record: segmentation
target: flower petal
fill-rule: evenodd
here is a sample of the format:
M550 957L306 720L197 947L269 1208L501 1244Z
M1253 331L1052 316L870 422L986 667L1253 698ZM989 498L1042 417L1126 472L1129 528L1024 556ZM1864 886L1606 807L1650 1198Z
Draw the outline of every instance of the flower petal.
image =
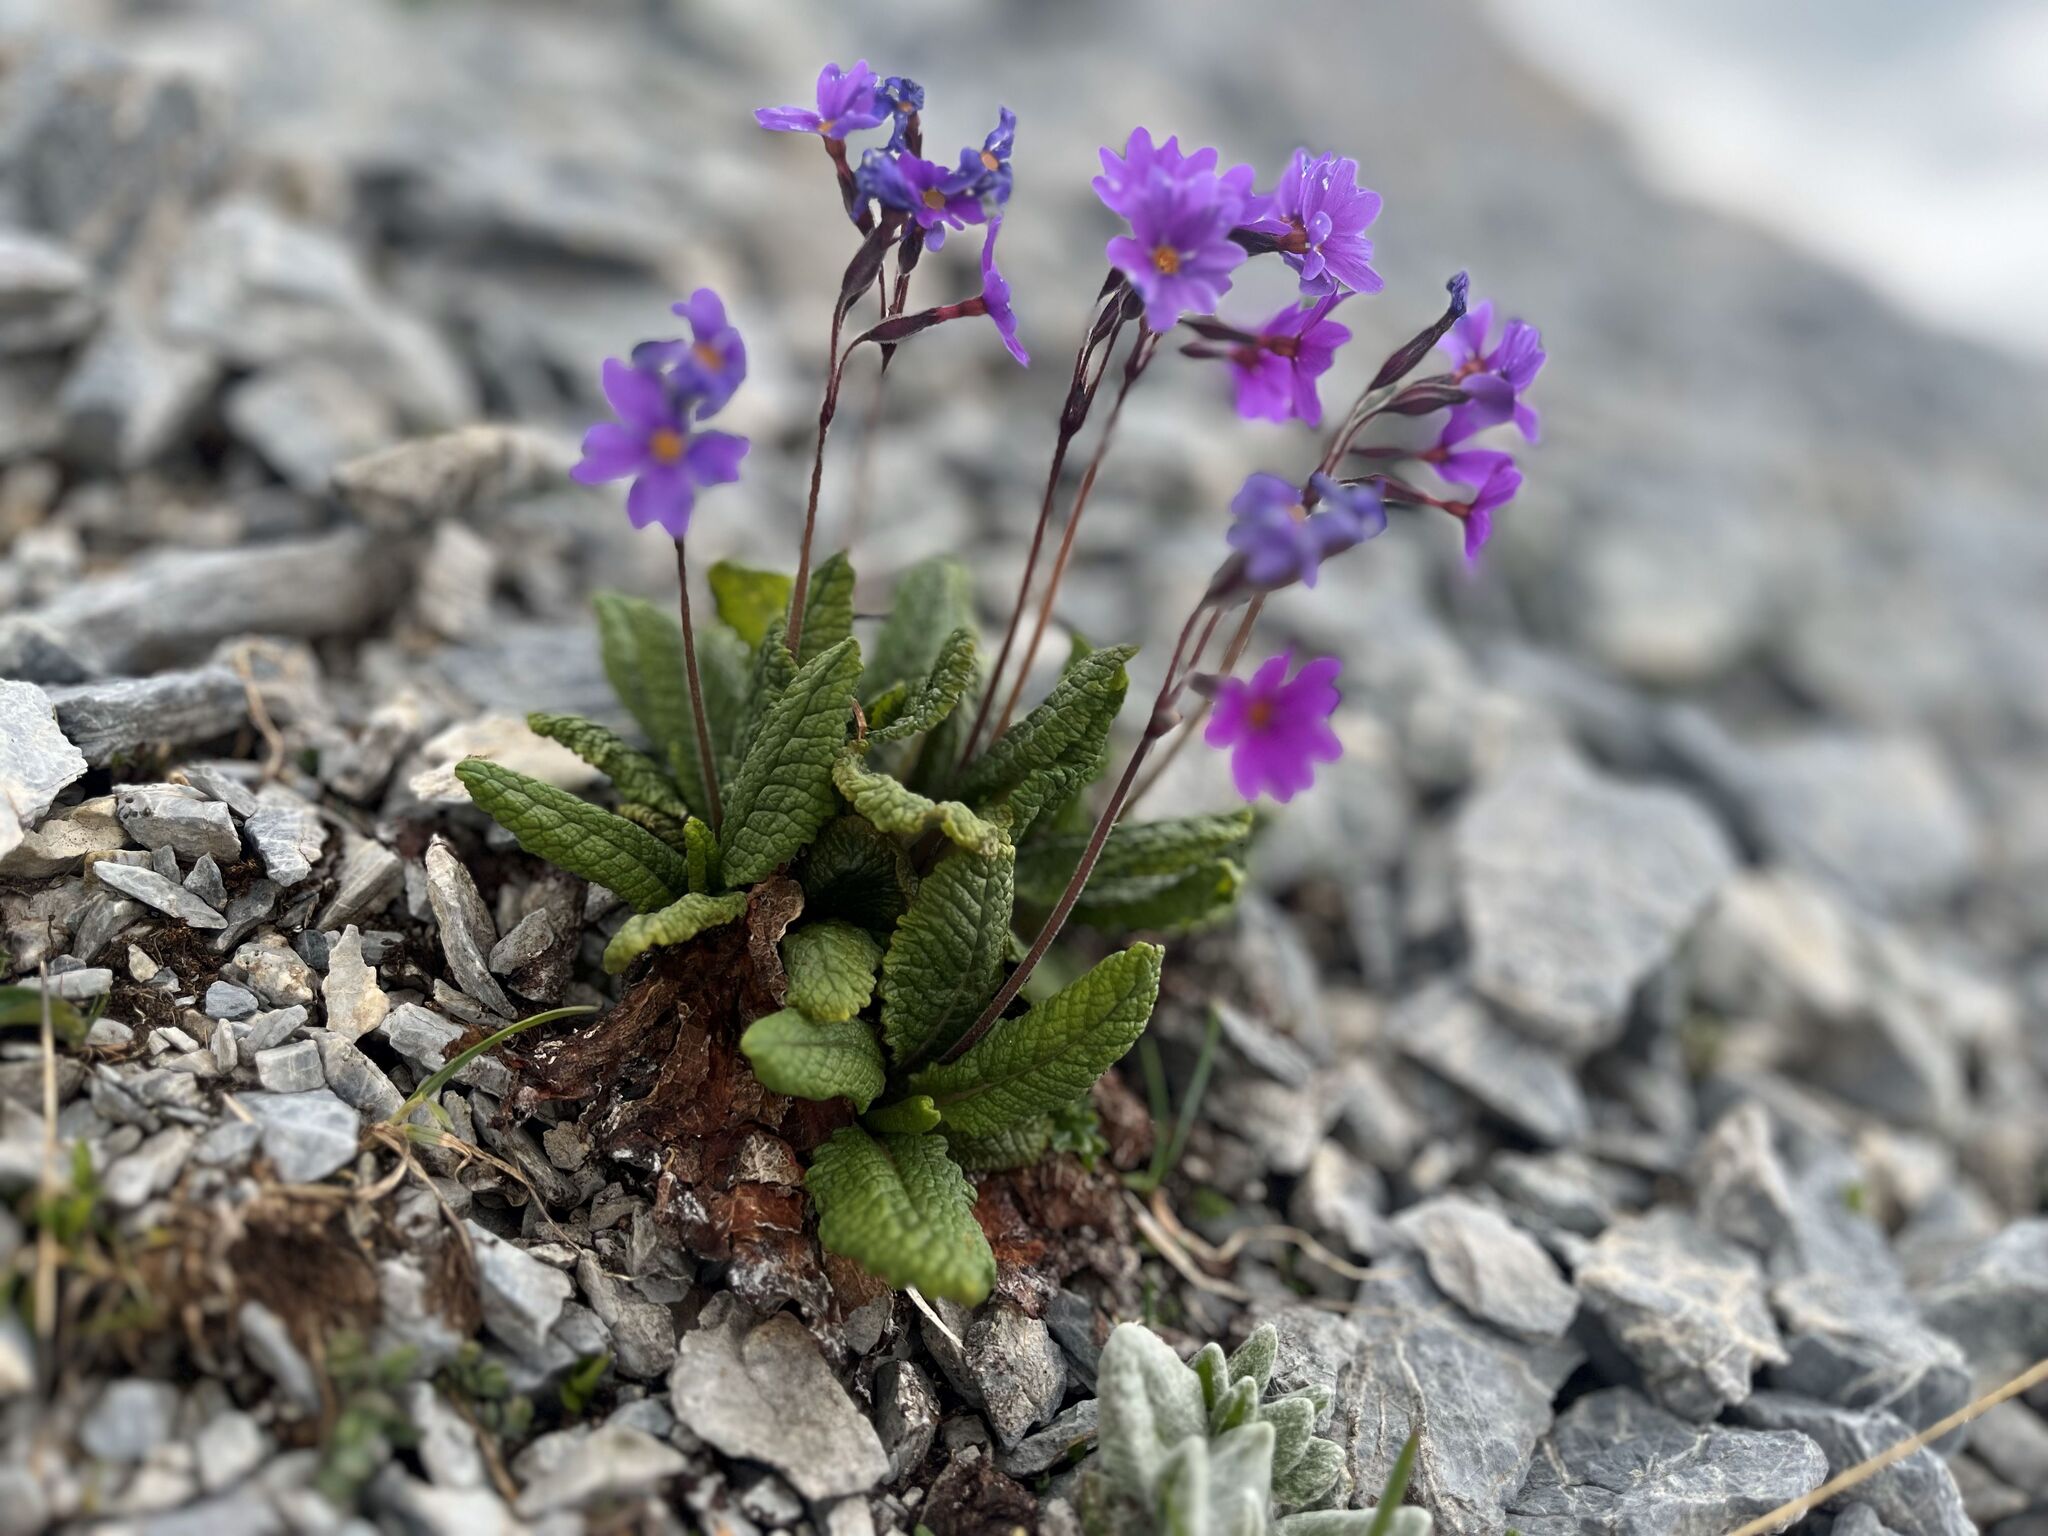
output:
M587 430L582 442L582 458L570 471L571 477L581 483L594 485L615 480L634 473L646 459L644 437L633 429L618 423L600 423Z
M650 372L618 359L606 359L601 370L601 382L604 395L619 419L628 425L646 429L669 424L670 410L666 394L659 379Z
M681 465L664 465L650 469L635 480L627 498L627 514L636 529L658 523L672 538L681 539L687 534L694 498L694 491Z

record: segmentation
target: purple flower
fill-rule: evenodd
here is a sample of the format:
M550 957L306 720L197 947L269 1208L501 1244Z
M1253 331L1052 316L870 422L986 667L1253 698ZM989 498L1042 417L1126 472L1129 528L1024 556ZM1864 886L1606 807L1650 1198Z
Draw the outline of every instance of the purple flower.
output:
M1230 285L1229 274L1246 259L1246 252L1229 237L1243 206L1243 197L1208 170L1185 176L1155 174L1127 198L1121 210L1131 223L1131 233L1111 239L1105 251L1111 265L1126 275L1145 302L1145 322L1153 331L1168 332L1185 313L1210 314Z
M982 288L981 301L984 311L994 323L1007 350L1022 365L1029 366L1029 354L1018 339L1016 317L1010 303L1010 285L996 267L994 257L995 244L1002 220L996 217L988 223L981 255Z
M1174 135L1155 147L1148 129L1134 128L1121 158L1105 146L1098 151L1103 173L1090 183L1104 205L1128 219L1148 187L1156 180L1186 181L1215 171L1220 156L1214 148L1203 148L1184 156ZM1251 216L1262 203L1251 190L1256 174L1250 165L1239 165L1217 177L1226 194L1240 199L1239 222Z
M1376 535L1386 527L1386 514L1378 494L1367 486L1346 487L1319 475L1310 481L1319 498L1319 510L1310 514L1297 487L1280 477L1262 472L1249 475L1230 506L1235 520L1225 537L1243 559L1242 586L1266 592L1297 582L1313 588L1321 561Z
M1474 496L1468 501L1438 503L1464 524L1464 550L1468 560L1474 560L1491 535L1493 512L1514 498L1522 482L1522 476L1507 454L1492 455L1498 462L1494 463Z
M1282 422L1296 418L1312 427L1321 424L1322 410L1314 381L1333 366L1335 349L1351 338L1349 328L1328 319L1331 310L1348 295L1332 294L1310 306L1290 305L1267 322L1254 341L1236 346L1227 354L1236 389L1236 408L1243 419Z
M877 92L880 101L886 105L892 126L887 148L892 151L908 149L907 136L911 122L925 105L925 91L921 85L907 77L889 76L882 81Z
M733 482L749 446L747 438L724 432L692 430L690 418L698 399L683 375L668 376L616 359L607 359L602 370L603 391L618 420L591 426L582 442L582 459L569 471L573 479L588 485L633 477L626 505L629 518L637 529L656 522L676 540L686 535L697 487Z
M1329 153L1312 160L1306 150L1298 150L1260 214L1248 227L1276 238L1284 260L1299 274L1302 293L1319 296L1337 292L1340 286L1367 293L1381 291L1385 282L1369 265L1373 252L1373 242L1362 232L1375 221L1383 203L1379 193L1357 185L1358 162Z
M1214 711L1204 737L1209 745L1230 750L1233 779L1241 796L1251 801L1264 791L1283 803L1314 782L1314 763L1336 761L1342 749L1328 721L1342 697L1333 682L1342 664L1333 656L1308 661L1291 680L1286 676L1293 657L1290 650L1270 658L1249 680L1225 677L1214 684Z
M980 200L964 188L959 174L937 163L904 152L892 154L880 149L865 152L855 179L859 197L878 201L884 208L911 214L917 227L925 231L927 249L936 250L942 245L947 228L957 229L984 222L985 214Z
M859 60L851 70L842 72L837 64L827 63L816 82L816 111L793 106L758 109L755 115L760 126L772 131L816 133L828 139L843 139L848 133L878 125L889 114L889 107L879 99L877 77L864 60Z
M1527 442L1536 442L1540 424L1538 414L1521 399L1547 359L1538 330L1517 319L1506 320L1500 340L1490 349L1486 345L1495 310L1489 300L1472 305L1437 344L1453 359L1453 376L1477 397L1471 404L1454 408L1453 415L1464 412L1473 418L1492 416L1481 425L1492 425L1511 416ZM1506 385L1506 412L1502 412L1501 392L1492 381ZM1481 428L1475 426L1461 435L1466 436Z
M728 322L721 299L711 288L700 288L686 301L672 305L672 312L690 321L693 339L643 343L634 349L633 362L641 368L674 368L678 374L677 385L699 397L698 418L709 418L725 405L745 378L747 363L744 343L737 329Z
M1013 182L1011 159L1015 139L1016 117L1011 109L1003 107L999 109L999 125L988 134L981 149L963 149L956 179L965 191L983 200L985 205L1001 206L1009 200Z

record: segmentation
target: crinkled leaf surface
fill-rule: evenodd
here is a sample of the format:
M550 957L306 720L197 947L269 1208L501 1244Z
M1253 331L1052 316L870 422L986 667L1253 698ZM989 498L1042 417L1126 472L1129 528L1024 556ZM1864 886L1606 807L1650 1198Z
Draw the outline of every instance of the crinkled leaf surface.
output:
M897 583L890 612L881 628L862 685L863 698L873 698L897 682L913 683L930 673L945 641L956 630L974 628L971 572L957 560L941 557L913 565Z
M993 854L981 855L960 847L948 851L924 878L889 943L882 968L882 1023L892 1059L901 1067L946 1044L980 1012L997 988L1010 930L1014 851L1002 841Z
M532 713L527 718L529 729L561 744L606 775L622 802L642 804L679 819L688 814L688 808L667 775L655 761L636 750L610 729L596 722L575 715Z
M868 734L871 742L885 743L927 733L940 724L958 704L977 670L974 631L961 627L947 636L929 674L908 693L902 706L885 723L876 725Z
M845 1127L815 1151L805 1180L819 1212L819 1239L827 1249L851 1258L887 1283L973 1306L986 1297L995 1280L995 1261L983 1231L973 1216L974 1189L946 1154L944 1139L936 1135L870 1135L857 1127Z
M970 1173L999 1171L1017 1168L1035 1162L1051 1145L1053 1129L1050 1117L1039 1116L986 1135L971 1135L950 1130L945 1131L948 1148L957 1164Z
M831 772L844 744L860 662L857 646L849 637L798 669L787 687L765 713L755 737L728 790L721 844L722 877L732 886L752 885L795 856L837 811Z
M792 577L779 572L746 567L733 562L719 560L710 567L707 578L719 619L733 630L749 649L757 647L771 628L784 621L793 585Z
M991 854L1004 836L997 826L958 801L934 801L916 793L891 776L868 767L857 748L848 747L833 768L834 785L862 817L885 832L911 838L936 827L955 845L983 855Z
M512 834L524 851L614 892L641 913L654 911L687 892L689 875L683 856L644 829L556 787L485 759L467 758L454 771L479 807Z
M1105 738L1129 688L1125 664L1136 652L1134 645L1103 648L1075 661L1041 703L974 761L960 790L964 798L977 803L992 800L1020 785L1030 773L1066 765L1087 752L1087 742Z
M705 930L735 921L745 912L748 897L744 891L715 896L690 893L659 910L629 918L609 942L603 955L606 972L618 975L648 949L685 943Z
M851 637L854 613L855 574L844 552L835 552L817 565L812 573L805 607L804 626L799 642L799 666L808 663Z
M1142 823L1119 822L1106 843L1090 882L1179 875L1237 850L1250 838L1253 818L1249 807L1240 811ZM1085 851L1088 833L1039 836L1019 852L1017 881L1020 898L1048 904L1057 898Z
M794 1008L786 1008L755 1021L741 1037L740 1046L763 1085L775 1092L807 1100L822 1101L842 1097L852 1100L857 1110L865 1111L884 1086L886 1071L872 1025L857 1019L822 1020L808 1017Z
M900 843L857 816L842 816L827 824L807 849L797 871L805 892L807 912L817 916L842 917L878 934L889 934L907 906L917 881Z
M789 931L782 940L781 953L788 980L787 1003L811 1018L819 1020L849 1020L866 1006L873 994L876 969L883 953L881 944L865 929L843 920L814 921Z
M1101 929L1180 932L1220 920L1233 909L1244 882L1244 871L1229 859L1216 859L1177 878L1143 877L1090 881L1072 914L1073 920Z

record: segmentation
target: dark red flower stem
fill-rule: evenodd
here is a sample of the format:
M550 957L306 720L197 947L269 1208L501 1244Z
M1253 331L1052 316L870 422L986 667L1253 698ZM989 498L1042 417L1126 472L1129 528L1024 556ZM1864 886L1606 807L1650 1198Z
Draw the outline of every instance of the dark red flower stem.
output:
M820 412L797 570L792 589L784 644L792 656L798 654L804 622L827 436L836 412L843 367L839 344L847 306L835 305L828 343L828 374Z
M684 541L678 538L675 542L680 615L686 673L691 702L700 768L705 788L707 821L715 834L721 829L722 811L714 754L705 711L703 688L696 654Z

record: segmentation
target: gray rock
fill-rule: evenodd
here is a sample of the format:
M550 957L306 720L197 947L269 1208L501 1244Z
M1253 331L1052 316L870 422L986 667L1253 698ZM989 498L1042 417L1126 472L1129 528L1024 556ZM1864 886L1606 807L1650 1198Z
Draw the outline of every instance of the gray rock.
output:
M1977 1528L1964 1509L1961 1493L1946 1463L1927 1447L1883 1468L1822 1508L1853 1502L1868 1505L1880 1520L1906 1536L1973 1536ZM1798 1431L1818 1443L1827 1458L1829 1475L1840 1473L1911 1437L1912 1431L1896 1417L1880 1410L1851 1410L1784 1393L1761 1391L1735 1410L1742 1422L1758 1428Z
M1582 1397L1563 1413L1539 1447L1527 1482L1509 1504L1508 1523L1526 1536L1578 1536L1590 1532L1654 1532L1661 1536L1719 1536L1815 1489L1828 1475L1828 1459L1811 1439L1794 1431L1758 1431L1690 1423L1657 1407L1629 1389L1609 1388Z
M2009 1401L1995 1407L1973 1422L1968 1433L1971 1452L2005 1481L2041 1502L2048 1502L2048 1420L2023 1401Z
M387 1464L372 1482L368 1495L369 1506L382 1517L380 1529L405 1531L420 1536L526 1536L534 1529L520 1521L492 1489L487 1487L437 1488L405 1475L396 1464Z
M225 667L208 667L192 671L158 673L149 677L92 682L51 690L59 724L92 766L104 766L118 756L150 742L180 743L202 741L233 731L247 720L247 694L240 679ZM154 601L146 591L137 590L127 600L140 606Z
M1837 1512L1829 1536L1900 1536L1881 1520L1874 1509L1868 1504L1852 1503Z
M88 1001L109 995L114 975L109 967L83 967L53 974L48 979L47 990L52 997L74 1002Z
M444 838L435 837L424 855L429 899L439 929L442 951L456 980L466 992L500 1016L511 1017L515 1009L490 971L488 957L497 940L495 926L472 877Z
M1425 1303L1390 1277L1364 1282L1353 1316L1290 1304L1266 1315L1280 1333L1272 1390L1323 1389L1334 1396L1331 1418L1322 1432L1344 1448L1355 1497L1383 1486L1409 1434L1420 1431L1421 1445L1408 1496L1431 1512L1445 1536L1492 1536L1504 1528L1506 1504L1524 1484L1537 1441L1549 1427L1556 1383L1489 1330L1463 1322L1452 1308Z
M353 1041L379 1028L390 1011L390 1001L379 986L376 970L363 961L361 933L352 923L329 948L327 973L321 987L327 1028L346 1040Z
M228 807L187 786L167 784L125 785L116 791L117 814L138 846L153 850L167 849L192 860L204 855L234 863L241 855L241 841Z
M475 1428L430 1382L420 1381L408 1384L400 1394L407 1414L420 1434L416 1450L430 1480L438 1487L462 1489L486 1486L487 1473Z
M19 229L0 228L0 355L40 352L63 348L88 332L99 314L89 268L65 246Z
M165 339L150 319L124 304L116 307L71 368L57 397L66 454L91 469L123 472L146 466L182 442L213 391L220 374L218 361L202 350Z
M316 1038L325 1083L366 1121L378 1122L393 1118L404 1105L404 1097L384 1071L347 1040L322 1030Z
M326 834L315 808L279 785L269 784L258 793L258 809L245 819L245 832L250 845L263 862L269 879L286 890L306 879L324 850Z
M886 1481L894 1485L920 1466L930 1451L938 1428L940 1410L936 1393L922 1370L914 1362L890 1359L878 1366L874 1380L874 1426L888 1459L889 1469Z
M574 1288L569 1276L473 1222L467 1223L476 1258L485 1327L516 1354L529 1361L547 1356L548 1338Z
M359 1144L360 1126L356 1111L326 1088L318 1088L292 1093L259 1092L242 1095L241 1102L261 1127L261 1147L282 1182L290 1184L313 1183L330 1176L352 1160Z
M266 1090L282 1094L302 1093L325 1086L325 1078L318 1047L312 1040L301 1040L254 1053L254 1063L259 1081Z
M1955 1340L1966 1353L1980 1390L1988 1390L2048 1354L2048 1217L2018 1221L1958 1259L1938 1282L1924 1291L1920 1299L1928 1325Z
M202 1487L209 1493L218 1493L237 1483L267 1462L274 1446L269 1434L247 1413L231 1410L214 1414L200 1430L193 1443L195 1465Z
M1490 1159L1483 1173L1488 1183L1502 1196L1541 1225L1587 1237L1597 1236L1615 1217L1623 1203L1647 1203L1647 1182L1575 1152L1565 1151L1530 1155L1502 1150Z
M238 1020L250 1018L262 1008L262 1001L252 992L236 983L217 981L210 984L204 997L203 1006L209 1017L218 1020Z
M302 1004L271 1010L255 1015L237 1027L239 1043L247 1054L269 1049L282 1043L307 1022L308 1012Z
M25 833L13 851L0 858L0 879L29 880L79 873L88 857L126 848L127 834L113 814L113 796L104 796L45 815L39 826ZM14 825L21 826L18 815Z
M93 874L100 884L178 919L191 928L214 930L226 927L226 918L195 895L151 869L102 859L93 866Z
M342 857L334 872L335 892L315 920L316 928L333 933L382 911L403 887L404 862L399 855L375 841L345 833Z
M116 1210L133 1211L173 1186L193 1152L199 1137L188 1128L173 1125L146 1138L137 1148L109 1166L102 1181L103 1198Z
M246 817L254 813L258 804L256 797L236 773L237 764L188 763L181 766L179 773L187 782L210 798L226 804L237 816Z
M1387 1202L1386 1181L1376 1168L1361 1162L1332 1139L1320 1142L1290 1196L1289 1217L1294 1223L1356 1257L1372 1257L1395 1245L1394 1230L1383 1215Z
M309 1004L314 996L314 974L302 959L274 932L259 940L241 945L227 970L274 1007L291 1007Z
M1582 1141L1590 1131L1590 1116L1580 1084L1571 1069L1557 1053L1498 1022L1486 1005L1460 992L1454 984L1440 981L1403 1000L1388 1019L1387 1034L1400 1051L1458 1087L1494 1114L1545 1146L1566 1146Z
M402 434L390 401L347 370L318 358L300 358L269 367L230 388L223 402L223 414L231 430L289 484L308 495L323 494L336 466L385 445Z
M580 1426L544 1435L531 1442L513 1461L511 1471L523 1489L513 1509L523 1519L535 1519L555 1511L579 1509L595 1502L625 1500L650 1491L689 1469L689 1460L680 1452L640 1429L607 1423L593 1428Z
M1098 1430L1099 1400L1088 1397L1057 1415L1043 1430L1027 1437L1011 1450L998 1452L996 1459L998 1470L1011 1477L1022 1479L1034 1477L1071 1461L1094 1446Z
M33 683L0 679L0 859L12 854L48 812L57 794L86 771L86 760L61 729L49 696Z
M249 933L275 915L279 894L277 886L267 878L259 877L240 894L231 898L224 915L227 926L215 938L214 947L217 953L226 953L236 948Z
M1540 1246L1500 1214L1461 1195L1444 1195L1408 1207L1394 1219L1393 1228L1421 1249L1434 1283L1475 1317L1518 1336L1531 1339L1561 1338L1578 1310L1578 1298Z
M762 1461L773 1467L809 1500L817 1501L867 1492L890 1473L890 1462L872 1424L850 1399L825 1362L815 1341L795 1318L785 1313L758 1323L728 1295L720 1295L705 1310L698 1329L683 1338L669 1381L670 1400L678 1421L725 1454Z
M558 937L555 915L551 909L542 906L524 915L492 947L488 958L489 969L497 975L510 977L539 958L556 944Z
M1045 1324L1007 1300L996 1299L970 1313L951 1301L935 1303L938 1314L961 1342L957 1346L926 1318L923 1330L925 1344L956 1389L982 1412L1002 1449L1014 1449L1032 1428L1049 1422L1058 1410L1067 1386L1065 1360Z
M1667 1207L1612 1224L1576 1262L1575 1279L1587 1310L1602 1322L1620 1350L1641 1370L1647 1391L1666 1408L1689 1418L1706 1419L1747 1398L1758 1365L1788 1362L1764 1298L1762 1274L1755 1261L1737 1247L1707 1231L1679 1210Z
M220 911L225 908L229 898L224 879L217 863L211 855L201 854L194 862L184 881L186 888Z
M77 1438L82 1451L98 1460L127 1464L141 1461L173 1435L180 1401L179 1389L170 1383L130 1377L109 1382L78 1424Z
M572 461L564 445L528 428L492 424L469 426L431 438L403 443L339 467L333 478L334 491L348 505L373 523L396 528L420 526L555 484Z
M674 1317L668 1307L638 1297L602 1267L595 1255L587 1252L578 1257L576 1279L593 1310L611 1332L616 1367L621 1375L638 1380L652 1380L664 1376L675 1361L677 1335Z
M1918 1431L1940 1420L1972 1400L1972 1380L1963 1351L1951 1340L1927 1327L1901 1287L1820 1272L1780 1282L1770 1292L1790 1361L1768 1373L1770 1387L1847 1407L1885 1409Z
M1091 1392L1095 1387L1098 1364L1103 1344L1096 1336L1096 1308L1087 1298L1075 1292L1063 1290L1055 1293L1046 1306L1044 1316L1050 1331L1068 1357L1071 1377Z
M436 1071L459 1049L468 1032L465 1028L419 1004L405 1003L393 1009L377 1033L398 1053L426 1073ZM454 1076L457 1083L480 1088L501 1098L512 1086L509 1067L488 1053L469 1062Z
M1664 962L1734 869L1733 854L1714 820L1693 801L1669 789L1635 787L1597 774L1564 757L1534 760L1478 793L1466 806L1454 834L1461 898L1472 949L1471 985L1539 1039L1580 1056L1617 1038L1630 997L1651 971Z

